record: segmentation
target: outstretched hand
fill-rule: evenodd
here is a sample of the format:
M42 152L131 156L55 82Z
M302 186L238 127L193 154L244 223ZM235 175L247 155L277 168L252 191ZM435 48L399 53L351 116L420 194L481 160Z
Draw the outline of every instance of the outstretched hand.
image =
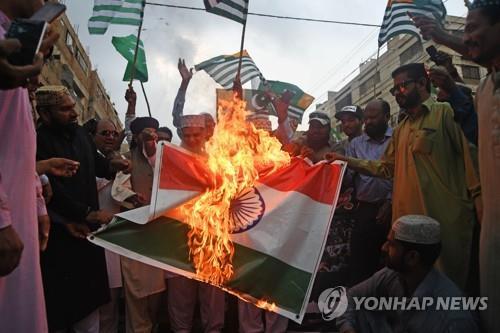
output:
M183 81L190 81L193 75L192 71L194 70L192 68L188 69L185 63L185 60L180 58L179 57L178 64L178 69Z

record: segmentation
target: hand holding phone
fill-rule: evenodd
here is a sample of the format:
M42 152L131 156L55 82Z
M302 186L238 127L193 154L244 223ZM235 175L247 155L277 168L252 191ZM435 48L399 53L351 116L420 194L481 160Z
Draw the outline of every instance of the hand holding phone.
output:
M8 56L8 61L12 64L18 66L23 66L32 64L36 55L39 51L46 30L48 25L45 21L36 21L28 19L17 19L12 22L6 35L7 40L10 38L19 40L21 44L20 50L14 52Z

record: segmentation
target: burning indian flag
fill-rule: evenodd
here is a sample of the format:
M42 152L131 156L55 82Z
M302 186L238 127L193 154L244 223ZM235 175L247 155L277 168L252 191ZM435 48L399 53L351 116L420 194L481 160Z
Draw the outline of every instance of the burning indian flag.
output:
M167 143L162 143L158 147L151 205L121 214L105 229L91 237L91 241L114 252L187 277L210 283L258 306L278 313L300 323L303 317L327 236L345 166L339 163L320 163L313 165L307 160L290 157L282 151L279 142L265 131L257 130L245 120L245 104L236 100L222 103L219 109L219 121L213 138L207 143L207 156L198 156Z

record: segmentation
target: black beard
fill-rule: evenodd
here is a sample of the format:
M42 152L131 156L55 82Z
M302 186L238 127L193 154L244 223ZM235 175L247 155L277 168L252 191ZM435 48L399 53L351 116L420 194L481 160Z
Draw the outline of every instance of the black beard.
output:
M415 88L409 95L405 96L405 100L400 105L399 101L398 103L401 108L407 109L411 109L417 107L420 103L421 97L418 91Z
M386 123L382 123L376 126L372 125L373 126L367 127L365 125L365 131L367 135L371 138L378 137L384 135L387 130L388 125Z

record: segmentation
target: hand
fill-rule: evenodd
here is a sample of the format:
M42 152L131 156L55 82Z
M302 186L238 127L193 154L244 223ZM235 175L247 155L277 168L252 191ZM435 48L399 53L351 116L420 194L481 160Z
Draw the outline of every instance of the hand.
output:
M90 230L87 225L78 223L66 223L68 224L64 224L64 225L71 236L76 237L74 238L84 239L90 234Z
M392 203L390 200L386 200L383 204L379 209L376 219L377 223L382 224L390 223L391 219L392 211Z
M430 79L434 86L438 87L449 95L453 91L458 87L455 82L447 70L443 67L439 66L435 66L430 69L429 75Z
M136 104L137 96L132 86L130 84L129 87L126 91L125 96L125 100L130 104L134 105Z
M20 261L24 246L15 229L11 226L7 226L7 227L0 229L0 276L5 276L11 273L18 265Z
M51 52L53 48L59 37L59 33L57 33L50 25L47 29L43 39L40 47L40 51L45 57L50 55Z
M45 216L38 216L39 241L40 247L40 251L45 251L47 247L48 239L49 241L50 223L50 219L48 215L43 215Z
M92 211L87 215L86 220L89 223L96 224L100 224L102 225L107 224L112 220L113 216L114 215L106 211L100 210L96 210L98 211Z
M301 149L300 154L302 157L311 159L312 160L314 155L314 151L310 148L306 146L303 146Z
M0 77L2 78L0 81L0 89L12 89L17 87L24 86L29 78L39 75L42 69L43 63L43 53L38 53L35 57L33 64L24 66L15 66L10 64L7 59L7 56L21 49L21 43L16 39L6 39L4 40L0 40Z
M185 64L185 60L180 58L179 57L178 64L178 69L184 83L185 82L190 81L193 75L192 70L194 69L188 69L186 65Z
M143 195L139 193L136 193L136 194L124 200L130 203L135 207L137 208L140 207L147 205L149 203Z
M110 167L112 171L121 171L125 174L129 174L131 172L132 168L132 164L129 160L121 158L117 158L110 160Z
M47 184L42 186L42 194L44 198L46 204L49 204L53 196L53 193L50 182Z
M278 123L282 123L287 119L288 115L288 109L291 100L294 95L293 93L289 91L285 91L281 96L280 98L275 98L275 96L270 95L270 98L276 110L278 118ZM270 94L269 92L268 95Z
M336 160L344 161L347 162L347 158L343 155L334 152L330 152L325 154L324 159L328 161L328 162L332 162Z
M37 173L40 174L51 174L55 176L62 177L71 177L77 173L80 164L79 162L63 158L50 158L50 159L38 161L36 165Z
M431 39L437 43L441 45L444 39L445 41L448 34L443 28L439 21L433 18L422 15L417 15L408 13L416 27L419 29L422 35L425 40L429 40Z

